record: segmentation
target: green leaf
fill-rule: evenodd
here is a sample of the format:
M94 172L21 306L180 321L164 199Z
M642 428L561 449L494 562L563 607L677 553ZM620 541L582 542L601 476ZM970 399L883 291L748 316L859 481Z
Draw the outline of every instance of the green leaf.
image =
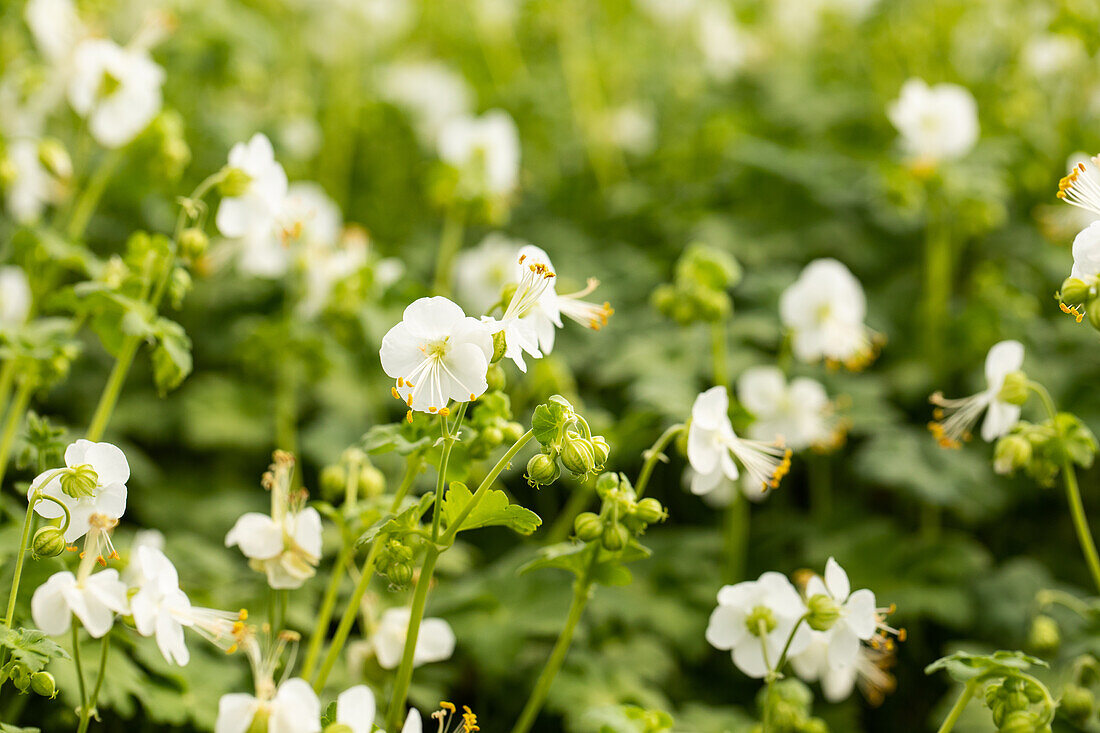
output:
M361 444L363 450L370 454L377 454L389 452L395 452L401 455L406 455L431 444L432 439L426 436L412 441L406 436L404 424L393 423L373 427L362 437Z
M562 427L573 415L573 407L567 400L559 395L553 395L547 402L536 407L532 419L532 430L535 438L545 447L551 445L557 440Z
M59 646L38 630L30 629L11 629L0 625L0 645L8 650L13 658L23 664L32 673L42 670L51 660L57 658L66 659L70 656Z
M477 505L463 521L457 532L489 526L506 526L521 534L528 535L534 532L542 523L541 518L533 512L517 504L511 504L506 494L499 490L488 490ZM467 504L471 501L473 494L463 483L455 482L450 484L442 502L442 520L445 527L449 530Z
M40 729L36 727L21 727L0 722L0 733L41 733Z
M523 575L543 568L555 568L567 570L577 576L581 575L584 571L585 560L582 554L588 545L576 542L564 542L539 549L539 556L520 567L518 572Z
M1001 650L988 655L974 654L960 651L937 660L925 668L925 674L932 674L943 669L957 682L967 682L978 678L985 679L1009 676L1021 671L1025 671L1034 666L1049 667L1045 661L1018 651L1009 651Z
M163 318L158 320L156 332L157 344L152 355L154 371L154 380L158 393L162 396L179 386L192 371L193 363L191 352L191 341L183 329L178 323Z
M415 503L396 514L386 514L372 525L355 541L358 548L371 542L381 534L393 532L407 532L418 527L422 516L434 502L434 492L428 492L420 497Z

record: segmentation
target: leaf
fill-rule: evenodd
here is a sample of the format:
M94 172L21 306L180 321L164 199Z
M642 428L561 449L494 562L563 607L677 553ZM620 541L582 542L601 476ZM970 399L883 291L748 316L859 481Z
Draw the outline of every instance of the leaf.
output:
M414 451L427 446L432 442L432 438L422 437L416 440L411 440L404 434L405 430L404 425L395 423L372 427L362 438L361 443L363 450L370 454L379 454L393 451L401 455L407 455Z
M1049 667L1045 661L1018 651L1009 651L1001 650L988 655L973 654L961 651L939 659L925 668L925 674L932 674L943 669L957 682L966 682L978 678L985 679L1012 675L1017 672L1028 670L1032 666Z
M558 395L552 395L547 402L536 407L532 419L532 429L534 437L545 447L554 443L557 439L562 426L573 416L573 407L565 398Z
M584 571L584 559L581 555L588 545L577 542L564 542L539 549L539 556L519 568L519 574L526 574L543 568L556 568L566 570L579 577Z
M181 326L173 321L163 318L158 320L156 332L157 344L152 355L154 371L154 380L158 393L162 396L179 386L192 371L193 363L191 352L191 341Z
M36 727L20 727L1 722L0 723L0 733L41 733L40 729Z
M38 630L30 629L11 629L0 625L0 645L9 650L13 658L21 663L32 673L42 670L51 660L57 658L66 659L70 656L59 646Z
M463 531L490 526L505 526L523 535L531 535L542 523L541 518L533 512L517 504L512 504L506 494L499 490L488 490L476 506L465 518L457 531ZM459 482L453 482L449 486L442 503L442 520L448 531L472 498L473 494L465 485Z
M360 547L371 542L380 534L398 531L410 531L419 526L421 518L434 501L435 492L429 492L419 497L416 503L396 514L389 514L385 515L368 528L356 541L356 546Z

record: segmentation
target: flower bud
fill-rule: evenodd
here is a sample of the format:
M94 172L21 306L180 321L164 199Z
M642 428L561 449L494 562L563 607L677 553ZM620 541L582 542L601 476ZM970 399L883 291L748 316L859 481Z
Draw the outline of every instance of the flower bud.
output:
M1095 329L1100 329L1100 298L1091 300L1087 305L1086 310L1090 323Z
M56 683L53 677L50 673L44 671L40 671L31 675L30 681L31 689L38 695L52 699L57 696L57 690Z
M1022 405L1027 401L1028 395L1028 379L1026 374L1021 371L1016 371L1008 374L1005 378L1001 389L997 396L1000 401L1015 405Z
M577 538L584 542L589 542L601 537L604 529L604 523L599 516L591 512L583 512L576 517L574 523L574 531Z
M595 467L595 451L591 442L573 431L567 431L563 444L561 454L561 463L576 476L584 476L593 471Z
M657 498L648 497L640 500L637 504L634 511L635 515L647 524L650 524L662 521L667 518L667 513Z
M501 444L504 439L503 431L499 428L494 426L490 426L483 429L481 433L481 438L491 445L496 446Z
M181 256L188 260L193 261L198 259L205 253L209 243L209 239L202 229L195 227L188 227L181 232L178 243Z
M333 464L324 467L320 474L319 482L321 490L323 496L333 498L340 496L344 493L346 485L346 472L343 466L339 464Z
M405 562L395 562L388 567L387 576L393 586L400 587L405 587L411 582L413 570L410 564Z
M511 443L517 442L524 434L523 426L516 422L509 421L504 424L502 428L504 439Z
M601 537L601 542L604 548L609 551L614 552L620 551L627 545L630 540L630 533L624 526L614 523L609 523L604 527Z
M1009 692L1005 698L1005 704L1009 710L1026 710L1030 705L1030 701L1027 694L1021 690Z
M490 362L493 366L502 359L507 349L506 336L504 331L500 330L493 334L493 352Z
M1051 617L1041 613L1033 619L1028 634L1028 644L1029 648L1039 654L1047 655L1056 652L1060 645L1061 639L1059 624Z
M999 733L1037 733L1042 729L1038 715L1026 710L1015 710L1007 714L1003 722L999 728Z
M323 728L323 733L354 733L353 729L348 725L341 723L333 723Z
M384 473L372 464L367 462L360 467L359 482L359 489L362 494L367 497L376 497L381 495L386 490L386 481Z
M1017 434L1010 434L999 439L996 444L994 454L994 469L996 473L1003 475L1011 474L1017 470L1026 467L1031 460L1033 453L1032 443L1024 436Z
M26 666L20 663L16 663L11 669L9 675L15 687L24 693L29 689L31 682L31 676Z
M55 527L48 526L40 529L35 533L32 543L32 554L37 559L59 556L65 550L67 543L61 530Z
M486 375L486 379L488 386L488 391L502 391L506 386L506 376L503 368L498 364L495 363L490 365ZM494 339L494 352L495 350L495 337Z
M71 158L63 144L55 138L43 138L39 144L38 149L39 160L43 167L52 175L61 180L68 180L72 175L73 171Z
M93 497L98 483L98 476L91 465L85 464L80 466L69 468L60 475L61 490L67 495L75 499Z
M832 598L824 594L816 594L807 601L808 612L807 623L811 629L822 632L831 629L840 618L840 610Z
M595 470L599 471L603 470L604 466L609 458L611 448L603 436L593 435L590 441L594 450L595 466Z
M1095 696L1089 689L1075 684L1070 684L1064 689L1059 708L1070 720L1079 725L1083 725L1092 715L1095 707Z
M538 453L530 459L527 465L527 481L531 486L536 488L554 483L560 477L560 469L554 457L544 453Z
M618 489L620 484L620 479L619 475L613 472L605 472L598 477L596 483L596 492L601 499L606 499L609 493Z
M225 167L222 172L222 177L218 184L218 191L224 197L237 197L246 193L253 178L242 169L233 167Z
M1069 277L1062 284L1060 293L1062 301L1070 305L1075 305L1084 303L1089 299L1090 289L1090 285L1083 280L1075 277Z

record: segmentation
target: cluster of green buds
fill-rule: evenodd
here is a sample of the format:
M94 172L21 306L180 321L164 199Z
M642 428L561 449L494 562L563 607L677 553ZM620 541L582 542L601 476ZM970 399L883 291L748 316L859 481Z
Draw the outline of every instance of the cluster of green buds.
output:
M511 404L508 395L501 391L488 391L482 395L474 405L465 423L464 432L468 427L473 436L463 441L470 456L475 459L485 459L499 446L516 442L525 432L522 425L512 420ZM490 373L498 370L500 380L503 380L503 372L497 364L490 367Z
M11 659L0 671L0 679L11 680L14 686L23 694L33 691L37 695L51 699L56 698L58 691L54 678L50 673L43 670L33 671L22 662L16 659Z
M1085 467L1091 466L1098 447L1096 438L1088 427L1073 414L1063 412L1040 423L1020 422L1009 433L998 440L994 450L994 469L998 474L1009 475L1021 470L1041 485L1048 486L1052 484L1067 461Z
M526 475L529 484L536 488L554 483L560 477L561 471L558 462L579 479L583 480L602 471L609 457L611 447L602 436L593 435L587 422L566 399L556 394L546 403L537 407L532 420L532 431L544 449L529 460Z
M799 680L791 678L778 681L769 687L762 688L758 696L758 703L763 714L770 723L766 732L760 723L752 728L752 733L828 733L829 729L824 720L812 716L813 695L809 688Z
M410 544L390 534L382 543L376 559L376 571L388 579L392 589L408 588L413 577L413 560L415 553L414 548Z
M1028 676L1009 676L998 682L986 686L984 693L985 702L992 712L993 721L1000 733L1050 733L1054 710L1050 702L1049 693L1037 682Z
M178 181L191 160L191 151L186 141L184 119L176 110L164 110L155 118L148 131L147 136L153 147L148 162L153 172L163 179L169 181Z
M1083 279L1071 276L1064 281L1060 291L1056 296L1059 301L1061 310L1074 317L1079 324L1087 316L1090 324L1100 331L1100 298L1098 298L1098 282L1096 277L1090 277Z
M586 543L599 541L604 549L610 552L620 552L630 543L631 539L644 533L649 524L665 521L668 513L657 499L650 497L638 499L635 491L625 475L607 472L600 475L596 482L596 491L602 503L600 513L586 512L579 514L574 521L574 532L578 539Z
M742 275L740 265L731 255L719 249L697 243L689 246L676 264L673 283L661 285L652 292L652 303L663 315L683 325L699 322L718 322L726 320L732 314L733 304L727 291L738 284Z
M321 496L327 501L334 502L342 498L348 503L353 504L360 498L369 499L379 497L385 492L386 482L384 473L374 466L365 452L357 447L351 447L343 452L338 462L324 467L320 475Z
M1098 709L1095 689L1100 683L1100 662L1090 654L1083 654L1074 661L1070 680L1063 689L1058 711L1067 719L1079 727L1084 728L1095 718Z
M66 430L51 423L49 419L41 416L33 410L27 413L26 424L24 430L23 447L17 458L17 464L20 469L63 464L63 452L68 442L64 438Z

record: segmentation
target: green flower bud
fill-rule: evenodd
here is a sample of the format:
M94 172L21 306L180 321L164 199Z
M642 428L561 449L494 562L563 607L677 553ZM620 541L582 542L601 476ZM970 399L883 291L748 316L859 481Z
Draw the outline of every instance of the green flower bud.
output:
M503 442L504 438L503 432L499 427L491 426L482 430L481 434L481 438L486 442L493 446L498 446Z
M584 542L588 542L593 541L601 536L604 530L604 522L599 516L591 512L583 512L576 517L574 523L574 531L577 538Z
M506 377L504 369L498 364L491 364L486 375L486 379L488 386L488 391L502 391L506 386ZM495 338L494 340L494 348L495 346Z
M1032 712L1024 710L1016 710L1008 713L999 728L1000 733L1037 733L1041 728L1041 721L1038 715Z
M412 580L413 570L410 564L405 562L395 562L388 567L387 576L393 586L400 587L406 587Z
M601 436L593 435L590 441L593 447L595 462L595 470L602 471L610 455L610 447L606 440Z
M71 178L73 171L71 158L63 144L55 138L45 138L39 142L38 151L39 160L44 168L52 175L59 179L64 180Z
M832 598L824 594L816 594L808 600L807 605L809 612L807 623L814 631L825 631L831 629L840 618L840 609Z
M1094 694L1088 689L1077 685L1072 684L1066 686L1063 692L1059 708L1070 720L1079 725L1083 725L1093 714L1096 702Z
M994 454L994 469L997 474L1007 475L1026 467L1031 460L1033 453L1033 448L1031 442L1020 434L1010 434L999 439L996 444Z
M1060 646L1061 638L1059 624L1051 617L1041 613L1032 620L1028 635L1028 644L1029 648L1039 654L1046 655L1053 654Z
M1069 277L1063 282L1060 294L1062 302L1071 305L1075 305L1084 303L1089 300L1090 292L1090 284L1081 279L1073 277Z
M601 499L606 499L611 492L618 490L620 483L620 478L618 474L613 472L606 472L601 474L597 479L595 488L598 495Z
M10 678L17 689L24 693L29 689L31 682L31 675L26 666L20 663L16 663L12 668L10 672Z
M635 515L647 524L650 524L662 521L667 518L667 513L661 504L656 498L648 497L639 501L636 506L634 511Z
M561 463L576 476L585 476L595 469L595 451L591 442L573 431L567 431L563 444L561 454Z
M758 605L746 616L745 621L746 626L751 634L762 637L774 630L778 623L771 609L762 605Z
M604 548L611 552L616 552L621 550L626 547L631 538L629 530L625 527L619 524L613 523L609 523L604 527L601 537L601 542Z
M528 461L526 477L530 486L537 488L554 483L560 476L561 471L554 457L544 453L538 453Z
M377 497L384 493L386 488L386 483L385 474L371 463L368 462L360 467L359 484L359 490L363 496L370 497Z
M1095 329L1100 329L1100 298L1089 301L1086 307L1086 312L1090 323Z
M490 363L494 365L502 359L506 351L507 347L506 338L504 330L500 330L493 334L493 352Z
M40 671L31 675L30 681L31 689L38 695L52 699L57 696L57 690L56 683L53 677L50 673L44 671Z
M1029 389L1028 388L1028 377L1023 371L1017 371L1007 374L1001 389L997 396L999 400L1015 405L1022 405L1027 401Z
M181 256L188 260L193 261L201 257L206 251L209 244L209 238L202 229L195 227L190 227L183 230L180 235L178 244Z
M1009 693L1005 697L1005 704L1009 710L1027 710L1030 705L1030 701L1026 693L1021 690L1017 690Z
M230 167L225 167L222 172L222 177L218 185L218 191L224 197L237 197L246 193L253 178L242 169Z
M49 526L39 529L35 534L32 543L32 554L37 559L55 557L61 554L67 546L63 533L59 528Z
M502 428L504 439L511 443L517 442L525 433L523 426L516 422L509 421L504 424Z
M86 464L65 470L60 477L61 490L67 495L76 499L87 497L93 497L98 483L98 476L91 465Z
M334 723L327 726L323 729L323 733L353 733L353 729L348 725L341 723Z
M811 718L802 725L800 729L800 733L829 733L829 729L825 721L819 718Z

